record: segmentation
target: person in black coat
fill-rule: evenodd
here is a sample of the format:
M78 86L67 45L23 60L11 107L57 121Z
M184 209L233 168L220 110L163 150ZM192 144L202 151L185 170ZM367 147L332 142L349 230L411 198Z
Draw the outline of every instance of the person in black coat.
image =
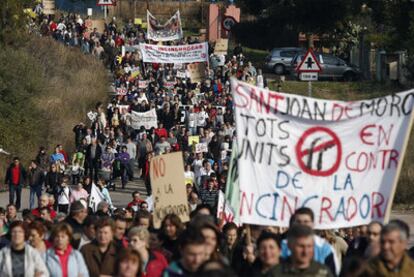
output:
M62 181L63 175L63 174L58 171L57 168L56 164L52 164L49 171L46 176L45 181L45 183L46 191L50 194L54 195L56 202L55 200L54 206L54 210L57 210L57 205L58 205L57 201L58 197L59 187Z
M98 180L98 171L100 167L100 163L102 152L101 146L98 143L96 139L92 139L92 144L89 145L87 149L86 154L85 174L88 174L92 180L93 179L96 183Z

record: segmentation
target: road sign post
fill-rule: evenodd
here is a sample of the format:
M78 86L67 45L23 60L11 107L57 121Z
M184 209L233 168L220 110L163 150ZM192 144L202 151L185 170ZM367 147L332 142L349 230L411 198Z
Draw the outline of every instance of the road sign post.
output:
M312 81L317 81L318 79L318 74L322 69L312 49L309 49L296 69L299 75L299 79L303 81L308 81L308 94L310 98L312 95Z

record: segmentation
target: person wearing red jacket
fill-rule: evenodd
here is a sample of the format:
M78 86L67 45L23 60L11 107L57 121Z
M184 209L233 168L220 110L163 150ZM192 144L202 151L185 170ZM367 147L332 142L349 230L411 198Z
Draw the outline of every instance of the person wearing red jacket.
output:
M146 227L133 227L128 233L129 243L129 247L139 252L143 262L144 266L143 271L141 277L158 277L162 276L163 271L169 266L167 260L161 252L149 250L149 246L150 234Z
M124 45L124 41L120 34L118 34L115 39L115 43L116 47L120 47Z
M160 122L158 128L154 130L154 132L158 138L164 137L167 138L168 136L167 130L164 128L163 123Z
M50 32L54 33L52 32L56 31L57 27L57 24L53 21L51 21L49 25L49 28Z
M40 214L40 210L44 207L48 208L50 212L51 219L53 220L56 216L57 214L55 210L53 210L52 206L49 205L49 196L46 194L42 194L39 199L39 207L31 210L32 215L33 215L38 218L40 218L41 212Z
M141 197L139 192L138 191L134 191L132 194L132 201L128 203L127 208L131 208L136 212L138 211L140 206L143 201L144 203L144 201Z

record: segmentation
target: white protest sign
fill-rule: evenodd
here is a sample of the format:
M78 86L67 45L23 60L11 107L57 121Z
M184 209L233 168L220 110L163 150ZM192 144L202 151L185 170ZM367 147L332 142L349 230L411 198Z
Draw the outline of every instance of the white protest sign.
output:
M174 87L176 83L176 81L164 81L163 83L163 87L166 88L170 89Z
M138 88L140 89L144 89L148 87L148 81L146 80L139 80L138 83Z
M98 112L89 111L87 114L88 117L91 122L92 120L92 122L96 120L98 114L96 113Z
M207 143L199 143L195 145L195 152L197 153L208 152L208 147Z
M130 115L131 117L131 127L135 129L140 129L144 125L145 129L149 129L152 127L157 128L157 117L156 110L154 109L150 109L152 110L146 112L140 113L133 111L132 111Z
M180 13L178 10L166 23L162 24L147 10L147 38L151 40L158 41L167 41L178 40L183 37L183 33L181 24Z
M116 95L122 96L127 94L127 88L123 87L119 87L117 88L116 89Z
M96 5L99 6L111 6L115 5L116 1L114 0L97 0L97 1Z
M214 50L214 54L219 55L227 55L228 47L228 39L225 39L221 38L216 41Z
M206 67L205 63L195 63L191 64L188 64L187 67L187 71L189 74L190 79L192 83L200 82L204 80L206 75Z
M176 74L176 77L179 78L186 78L186 71L182 70L178 70Z
M92 208L93 212L97 212L97 208L100 202L105 201L105 199L102 193L101 192L94 183L92 183L91 192L89 198L89 207Z
M115 106L119 109L120 114L125 114L129 113L129 110L130 106L128 105L119 105Z
M200 43L188 45L170 46L157 45L145 44L140 44L140 48L144 62L155 63L175 63L180 64L185 63L204 62L208 62L208 46L207 42L203 42L205 43Z
M161 225L161 222L167 214L173 213L180 217L181 221L185 222L189 221L189 214L190 212L187 199L184 175L184 169L182 156L182 152L176 152L155 157L151 159L150 171L151 184L153 191L153 219L154 227L158 229Z
M353 102L331 101L269 91L232 79L231 84L234 98L237 138L239 152L240 208L240 218L243 223L265 225L288 226L290 217L297 208L304 206L311 208L315 215L315 228L320 229L332 229L366 224L374 220L383 221L391 206L399 171L401 167L412 120L414 90L374 99Z

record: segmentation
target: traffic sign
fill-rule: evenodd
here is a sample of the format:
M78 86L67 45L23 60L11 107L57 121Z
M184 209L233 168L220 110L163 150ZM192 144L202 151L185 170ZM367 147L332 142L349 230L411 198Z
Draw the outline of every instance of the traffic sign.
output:
M300 73L303 72L320 72L322 69L312 49L309 49L302 60L298 67L297 66L296 71Z
M222 25L223 29L227 30L225 31L230 31L231 29L237 22L235 18L231 16L225 16L222 21Z
M116 0L97 0L97 4L95 5L100 6L115 6L116 4Z
M299 76L299 79L302 81L317 81L318 79L318 73L316 72L301 72Z

